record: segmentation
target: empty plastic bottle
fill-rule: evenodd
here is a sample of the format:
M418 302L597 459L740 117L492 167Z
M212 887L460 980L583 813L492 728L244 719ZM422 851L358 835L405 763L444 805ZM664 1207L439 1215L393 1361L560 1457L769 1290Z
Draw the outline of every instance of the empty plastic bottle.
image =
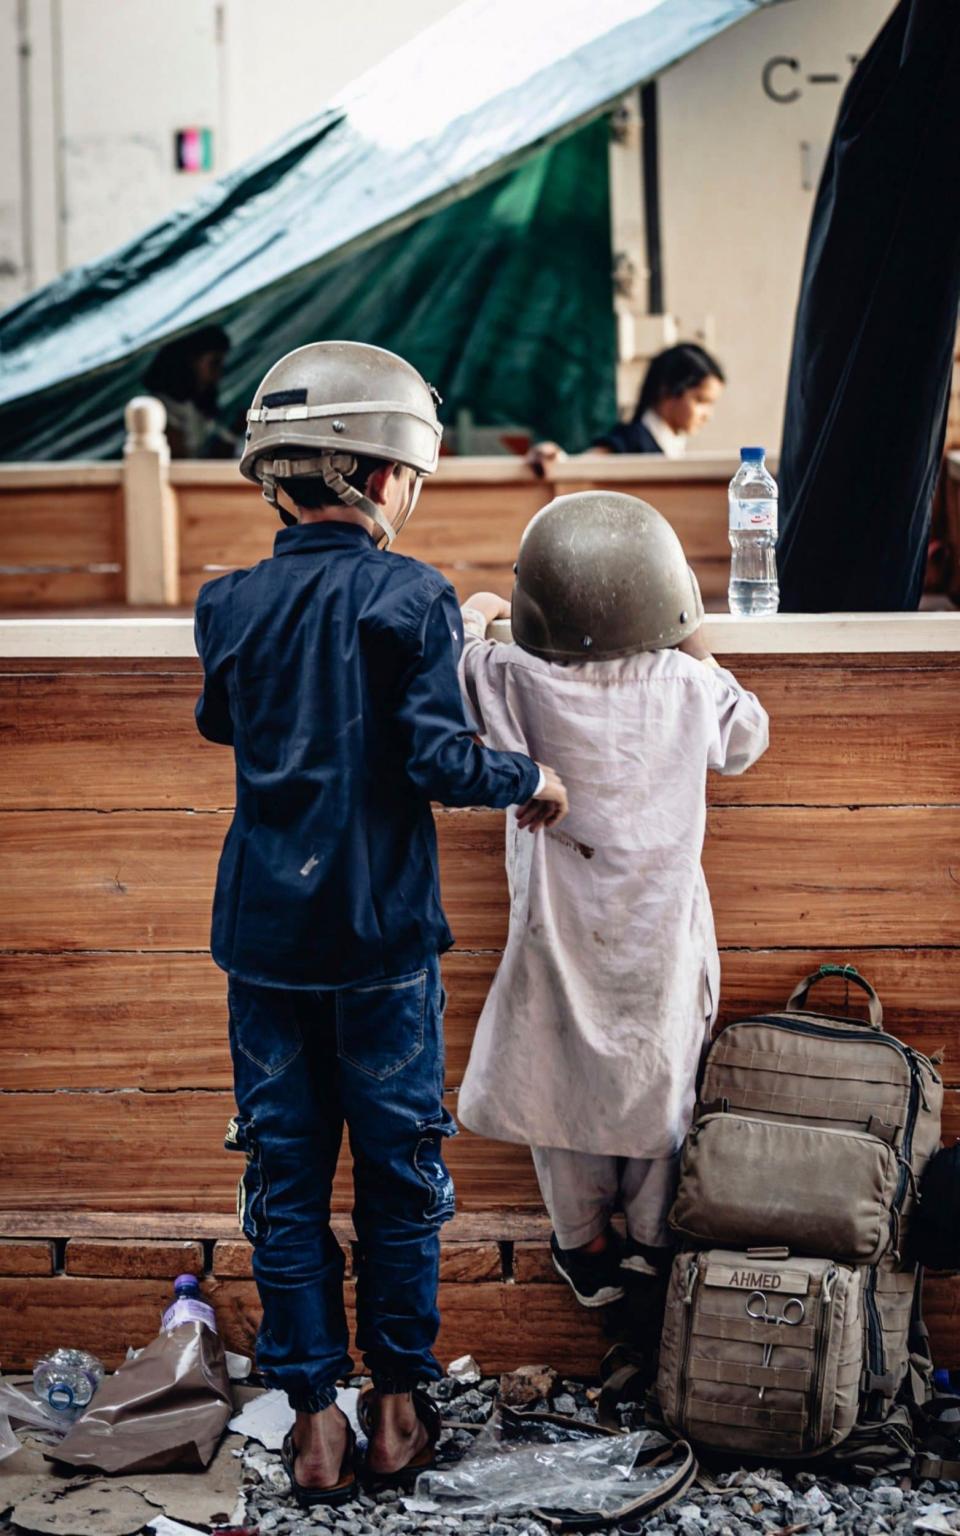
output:
M728 598L730 613L742 616L770 615L778 612L779 590L775 555L778 527L777 485L764 464L764 448L744 446L741 450L741 465L729 484L729 538L732 552Z
M205 1325L214 1333L218 1332L213 1307L202 1299L198 1278L191 1274L182 1274L174 1281L174 1302L163 1312L161 1330L168 1332L185 1322L196 1321Z
M60 1348L35 1363L33 1374L34 1394L56 1420L71 1422L88 1406L102 1381L104 1370L102 1363L93 1355L81 1350Z

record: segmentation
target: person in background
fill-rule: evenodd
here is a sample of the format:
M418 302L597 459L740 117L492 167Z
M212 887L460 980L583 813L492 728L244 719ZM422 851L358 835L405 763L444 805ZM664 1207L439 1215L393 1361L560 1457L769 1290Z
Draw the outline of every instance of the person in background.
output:
M719 363L702 347L694 343L681 343L658 354L651 360L641 388L633 416L629 421L619 422L590 446L588 453L662 454L670 459L684 456L689 437L699 431L710 419L725 383L725 376ZM540 475L544 474L554 462L567 456L557 443L547 441L535 444L527 460Z
M218 325L207 325L179 337L162 347L151 362L144 379L145 388L163 403L167 412L167 436L172 458L179 459L235 458L239 456L242 438L218 418L218 394L224 363L231 344L226 332Z

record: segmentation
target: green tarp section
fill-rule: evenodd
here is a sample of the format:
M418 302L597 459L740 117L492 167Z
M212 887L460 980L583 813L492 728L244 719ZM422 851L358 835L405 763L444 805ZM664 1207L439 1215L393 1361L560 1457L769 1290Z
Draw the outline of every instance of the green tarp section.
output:
M161 342L211 319L225 326L233 343L221 395L222 415L229 421L247 404L259 379L279 354L306 341L334 337L379 342L408 356L441 391L447 423L463 408L482 424L518 424L578 448L614 416L614 334L609 227L606 112L631 85L650 78L768 0L523 0L469 0L345 90L338 102L110 256L71 272L0 316L0 456L14 459L115 458L122 444L122 407L143 388L144 371Z
M380 344L410 359L441 390L443 420L451 422L462 407L487 424L528 424L543 436L561 422L568 441L587 443L615 417L615 337L610 284L611 259L607 157L608 129L605 117L531 160L520 169L357 256L349 256L307 283L301 277L239 306L224 319L233 344L221 396L222 416L228 421L245 408L271 359L318 336L334 336ZM115 458L121 453L123 404L142 389L142 376L151 348L78 385L72 380L46 398L38 418L36 398L0 413L5 458Z

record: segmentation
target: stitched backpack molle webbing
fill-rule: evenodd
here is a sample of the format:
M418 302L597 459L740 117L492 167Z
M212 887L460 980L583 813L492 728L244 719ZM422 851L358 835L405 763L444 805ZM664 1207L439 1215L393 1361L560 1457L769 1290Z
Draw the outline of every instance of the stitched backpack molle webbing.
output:
M814 1262L852 1270L860 1299L857 1411L850 1419L848 1398L820 1445L797 1404L774 1396L776 1370L802 1370L800 1335L792 1341L793 1366L784 1363L788 1322L762 1333L774 1346L749 1372L758 1397L721 1430L730 1448L746 1452L775 1448L768 1436L781 1437L783 1455L805 1454L788 1448L802 1440L812 1455L832 1447L857 1424L858 1438L890 1418L893 1403L913 1383L922 1394L922 1372L910 1370L916 1267L907 1256L905 1237L916 1204L918 1180L939 1141L943 1085L929 1060L884 1030L882 1009L874 989L851 967L823 966L799 983L783 1011L736 1021L720 1031L707 1056L697 1120L685 1145L680 1186L671 1220L689 1247L707 1244L715 1275L725 1247L742 1253L776 1243L789 1267ZM695 1440L706 1434L685 1400L670 1411L671 1340L686 1327L688 1339L711 1338L706 1355L719 1379L738 1363L743 1319L711 1336L709 1319L722 1285L706 1288L713 1300L690 1313L684 1290L689 1253L676 1259L658 1385L668 1422ZM840 974L867 992L869 1021L818 1014L805 1009L809 989L822 976Z

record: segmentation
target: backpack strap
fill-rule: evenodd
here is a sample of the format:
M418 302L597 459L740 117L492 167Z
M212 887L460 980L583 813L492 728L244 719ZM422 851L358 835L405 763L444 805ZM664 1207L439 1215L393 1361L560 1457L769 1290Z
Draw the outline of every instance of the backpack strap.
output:
M883 1009L875 989L851 964L840 965L829 963L824 963L800 981L788 999L786 1005L786 1012L800 1011L804 1009L810 988L820 980L833 976L838 976L857 985L868 995L869 1027L879 1033L883 1029Z

